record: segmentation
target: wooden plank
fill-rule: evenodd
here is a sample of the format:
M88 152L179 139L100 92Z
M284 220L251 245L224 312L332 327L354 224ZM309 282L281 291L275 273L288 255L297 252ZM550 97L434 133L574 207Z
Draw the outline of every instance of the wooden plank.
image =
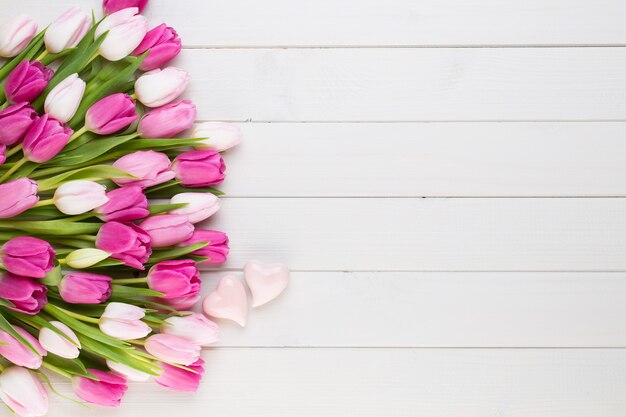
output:
M626 199L553 199L392 199L363 198L359 199L254 198L250 199L225 199L221 210L204 226L229 231L234 249L228 266L238 268L251 258L273 259L284 262L296 270L336 270L506 271L626 271Z
M113 409L95 407L88 411L78 405L52 394L51 417L86 415L101 417L150 415L156 417L166 417L184 412L185 416L272 417L344 417L348 416L385 417L391 416L472 417L528 416L551 417L622 417L626 412L626 350L594 350L422 349L214 349L204 354L207 365L205 381L196 395L170 392L152 384L132 384L121 407ZM56 385L62 393L71 394L69 382Z
M228 196L245 197L392 197L447 196L458 197L481 196L626 196L626 170L626 123L616 122L578 123L569 123L269 123L242 123L244 142L238 147L225 154L228 178L222 187Z

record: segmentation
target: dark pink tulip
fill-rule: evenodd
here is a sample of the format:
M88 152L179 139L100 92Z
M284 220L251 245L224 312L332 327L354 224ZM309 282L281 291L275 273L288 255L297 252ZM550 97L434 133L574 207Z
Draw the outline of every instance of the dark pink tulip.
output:
M165 363L161 364L162 371L160 375L154 378L155 382L162 386L175 391L186 392L197 392L204 370L204 362L201 358L188 366L192 371L184 369Z
M165 294L160 299L166 302L170 299L180 305L181 299L189 300L194 298L199 294L201 287L201 282L199 276L199 272L193 260L172 260L160 262L156 264L148 271L147 282L150 289Z
M90 107L85 116L85 126L90 131L100 135L108 135L119 131L127 127L137 119L134 100L128 94L118 93L106 97L100 100Z
M54 157L65 147L74 131L68 125L50 117L46 113L34 122L31 128L25 135L23 145L23 151L25 156L29 161L39 163L47 162Z
M96 247L112 254L111 258L119 260L127 265L140 270L146 269L143 264L147 261L152 252L150 244L150 236L141 228L131 223L108 222L101 226L96 239Z
M99 304L108 300L111 294L111 278L104 275L82 272L74 272L65 275L58 285L58 289L62 299L67 303L76 304Z
M170 214L166 215L161 215L150 217L143 221L139 226L148 233L153 247L163 247L172 246L182 242L191 237L194 230L194 226L188 220L187 216L179 215Z
M181 50L181 41L176 31L165 24L162 24L148 31L144 38L137 48L134 51L132 55L139 56L149 50L149 53L141 64L140 69L144 71L149 71L163 66L177 56Z
M103 0L103 10L105 14L111 14L117 11L128 8L133 7L137 7L140 14L149 1L147 0Z
M220 231L208 230L195 230L192 236L188 239L180 244L179 246L189 246L196 243L203 242L208 242L208 245L191 253L193 255L209 258L199 265L207 265L222 264L226 262L229 251L229 240L226 234Z
M0 112L0 144L3 144L7 146L12 146L22 141L24 137L38 117L37 113L31 105L25 102L23 102L8 107Z
M106 193L106 197L110 200L103 205L95 209L94 212L98 213L100 218L106 222L114 221L121 222L128 222L144 218L149 215L148 205L148 201L141 187L139 186L130 185L125 187L115 189Z
M13 303L14 307L6 307L10 309L30 315L38 314L43 307L47 304L47 287L33 279L16 275L6 271L0 278L0 297Z
M123 156L113 163L113 166L122 170L138 178L137 179L127 178L113 179L119 186L132 185L137 185L143 188L150 187L173 179L175 175L171 168L171 163L166 154L160 152L150 151L139 151Z
M85 402L106 406L119 406L122 398L128 387L125 379L114 374L96 369L88 369L88 371L98 379L97 381L92 379L75 376L73 382L73 387L76 395Z
M9 75L6 80L5 87L5 94L10 103L31 102L36 99L47 86L54 73L53 71L37 61L32 62L25 60L20 63Z
M5 243L0 251L0 259L5 269L14 274L34 278L44 278L48 272L54 268L55 251L49 243L40 239L28 236L20 236L12 239Z
M9 218L17 215L33 207L39 201L39 197L37 196L38 186L36 182L27 178L20 178L0 185L0 218Z
M190 101L185 100L168 104L150 111L143 116L140 121L137 130L143 138L171 138L180 133L192 127L196 117L196 106Z
M38 340L25 330L17 326L12 327L38 352L36 354L7 332L0 330L0 355L16 365L32 369L38 369L42 363L42 356L45 356L47 353Z
M181 181L181 184L186 187L205 187L215 185L221 183L224 179L225 164L219 152L208 150L201 150L197 151L190 151L182 153L175 158L173 162L172 167L176 174L176 178Z

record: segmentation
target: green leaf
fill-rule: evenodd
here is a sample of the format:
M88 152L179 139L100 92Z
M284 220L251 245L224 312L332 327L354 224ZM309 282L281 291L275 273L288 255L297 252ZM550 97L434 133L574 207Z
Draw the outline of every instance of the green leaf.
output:
M168 212L175 209L184 207L185 206L189 204L187 203L178 203L176 204L172 204L152 205L148 207L149 211L151 215L153 215Z
M202 138L183 138L179 139L139 139L126 143L118 148L122 150L141 150L145 149L158 150L165 150L191 146L202 140Z
M73 340L59 329L51 324L46 320L39 315L29 315L19 312L11 310L6 310L5 314L30 326L36 329L40 329L44 327L49 329L53 331L63 337L69 341L74 344Z
M20 230L31 234L40 235L51 235L66 236L86 234L95 234L100 228L103 223L97 223L75 222L63 220L26 221L17 221L5 220L0 222L0 227L5 228L10 228Z
M47 286L58 286L62 278L62 274L60 266L59 267L58 261L55 260L55 266L52 270L47 273L45 277L40 281Z
M128 286L113 284L111 298L123 298L132 299L138 297L161 297L165 294L146 288Z
M222 191L212 187L198 187L196 188L184 187L177 182L179 181L174 180L146 189L146 193L149 197L154 198L167 198L179 193L188 192L208 192L218 196L225 195Z
M95 181L107 179L122 178L136 178L136 177L124 171L109 165L94 165L69 171L38 182L40 191L53 189L62 183L75 180L88 180Z
M140 355L137 350L128 347L126 348L117 348L104 344L92 339L78 335L79 339L82 345L83 349L94 353L99 356L112 361L126 365L138 370L155 376L160 373L160 369L157 364L153 362L140 360L133 357L132 354L136 354L145 357L146 355ZM157 359L149 355L147 355L151 359Z
M52 353L48 351L48 353L43 361L73 375L86 376L93 376L87 370L81 360L77 358L71 359L63 358Z
M38 356L40 356L38 352L21 334L16 331L13 327L7 320L4 315L0 313L0 329L5 331L16 339L23 345L25 346L35 354Z
M110 258L99 262L90 267L91 268L103 268L108 267L121 266L125 265L122 261L115 259Z
M61 153L49 162L46 166L71 166L85 163L103 155L120 145L136 137L136 134L135 134L107 138L105 137L97 138L77 148L70 151Z
M5 307L14 307L14 305L11 301L1 298L0 299L0 306Z
M199 242L185 247L181 247L164 250L155 250L150 258L149 257L148 263L155 263L167 260L174 259L178 258L200 249L208 245L208 242Z

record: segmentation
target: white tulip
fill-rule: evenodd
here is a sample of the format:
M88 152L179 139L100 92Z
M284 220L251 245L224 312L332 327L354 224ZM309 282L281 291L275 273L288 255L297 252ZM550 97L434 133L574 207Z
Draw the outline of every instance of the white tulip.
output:
M186 193L180 193L172 197L169 204L174 204L187 203L187 205L170 211L171 214L185 215L188 219L188 221L195 224L208 218L217 212L220 207L220 202L218 197L210 193L205 193L190 192Z
M121 376L130 381L138 382L142 382L147 381L150 377L150 375L144 372L138 370L127 365L119 363L106 359L106 363L109 369L115 374Z
M82 100L86 85L84 81L78 77L78 74L74 73L63 80L50 91L45 100L44 107L45 112L51 117L60 121L66 123L74 116Z
M0 376L0 399L18 415L24 417L40 417L47 414L49 405L48 395L40 380L36 377L34 373L24 368L16 366L12 366L4 370Z
M216 342L219 340L219 329L218 325L204 316L203 314L183 311L182 314L188 314L184 316L173 316L165 320L167 324L163 324L160 329L162 333L174 335L190 341L200 346L207 346Z
M99 48L99 52L101 56L110 61L119 61L127 56L140 44L147 32L148 28L147 19L143 16L137 14L139 10L135 7L120 10L107 16L98 26L95 31L95 39L97 39L107 31L109 32Z
M68 254L65 259L65 263L70 267L76 269L83 269L88 268L108 258L111 254L105 251L99 249L93 248L83 248L72 251Z
M173 67L168 67L164 69L158 69L145 73L136 80L135 85L135 93L139 101L148 107L159 107L169 103L181 95L187 86L190 78L188 73L181 69Z
M10 58L15 56L22 52L28 45L35 35L37 30L37 24L31 19L24 15L20 15L0 25L0 57Z
M106 334L115 338L123 340L140 339L151 333L151 328L141 320L145 315L144 310L139 307L133 305L117 302L110 302L107 306L100 319L99 326L101 331Z
M53 199L54 203L58 210L65 214L72 215L83 214L103 205L110 200L106 195L106 187L96 182L84 180L76 180L70 181L59 186L55 192Z
M208 138L200 142L197 142L194 146L195 149L202 150L207 149L221 152L238 145L241 141L241 131L235 124L220 122L206 122L198 125L193 132L192 137L197 138Z
M75 7L68 10L53 22L46 30L44 37L44 41L47 52L55 54L67 49L76 47L90 29L92 23L91 18L78 7Z
M55 327L68 337L65 337L54 331L46 327L41 327L39 334L39 342L47 351L64 358L70 359L77 358L80 353L80 349L81 345L76 335L68 326L61 322L57 321L51 321L48 323Z

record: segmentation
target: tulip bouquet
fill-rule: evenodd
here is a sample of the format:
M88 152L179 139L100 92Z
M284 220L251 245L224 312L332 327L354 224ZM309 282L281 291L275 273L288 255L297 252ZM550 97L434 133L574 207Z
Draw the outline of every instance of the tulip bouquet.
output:
M42 416L48 411L48 399L44 384L50 371L72 381L76 396L84 402L110 406L118 405L130 381L152 379L162 386L179 391L196 391L203 372L200 348L217 341L218 326L202 314L188 311L200 300L199 266L224 264L229 250L227 236L221 231L196 229L195 225L218 211L220 190L212 188L223 181L225 166L220 153L238 144L241 136L236 126L215 121L198 125L190 138L177 137L195 124L196 106L188 100L176 101L190 81L186 71L166 65L181 51L181 42L175 30L163 24L149 30L146 18L139 14L147 1L104 0L104 18L98 20L75 8L67 11L40 33L31 19L19 16L0 28L0 124L0 398L19 416ZM247 312L246 292L240 279L227 275L205 301L205 311L213 317L230 318L244 325ZM288 271L281 265L265 266L252 262L248 281L257 305L265 303L285 289ZM169 198L156 204L152 198Z

